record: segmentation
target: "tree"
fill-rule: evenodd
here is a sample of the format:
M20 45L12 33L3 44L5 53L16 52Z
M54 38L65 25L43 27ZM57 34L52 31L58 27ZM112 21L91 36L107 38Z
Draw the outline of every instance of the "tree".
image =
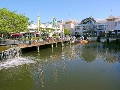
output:
M70 35L71 34L70 31L71 30L65 29L64 30L64 34L66 35Z
M5 32L5 34L12 33L17 33L27 31L27 28L29 24L30 24L28 20L29 20L29 18L22 14L17 14L15 11L13 12L10 11L5 8L1 8L3 9L0 9L0 33L4 34Z

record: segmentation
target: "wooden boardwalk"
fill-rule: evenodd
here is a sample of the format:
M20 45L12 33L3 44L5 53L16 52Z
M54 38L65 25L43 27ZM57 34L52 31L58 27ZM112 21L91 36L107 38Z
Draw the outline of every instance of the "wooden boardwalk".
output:
M26 44L23 43L18 45L21 49L31 47L37 47L42 45L53 44L55 43L56 45L59 41L60 42L62 43L66 41L61 39L60 39L58 40L54 40L42 41L38 42L34 41L34 42L30 44L26 43L28 44L24 43Z

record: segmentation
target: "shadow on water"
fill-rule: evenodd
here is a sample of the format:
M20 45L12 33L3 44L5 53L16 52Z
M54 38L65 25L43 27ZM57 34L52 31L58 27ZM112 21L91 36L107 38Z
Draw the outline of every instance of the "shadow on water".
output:
M49 46L41 46L40 49L39 54L37 51L36 46L35 49L30 50L28 47L28 51L26 51L24 52L23 50L23 55L21 56L27 56L34 57L37 59L35 60L41 61L39 60L44 60L44 61L48 59L49 61L51 57L52 59L51 60L55 58L55 59L59 58L60 54L61 56L62 50L62 48L59 44L58 47L56 47L52 48L51 45L47 45Z

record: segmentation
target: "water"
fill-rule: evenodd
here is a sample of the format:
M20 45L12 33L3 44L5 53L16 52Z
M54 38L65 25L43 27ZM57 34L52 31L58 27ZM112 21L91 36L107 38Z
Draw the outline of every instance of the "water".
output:
M106 48L103 47L103 44L97 43L91 43L89 44L83 45L79 44L73 45L65 45L64 48L63 48L59 46L52 49L50 48L45 49L41 49L39 53L36 52L38 51L34 51L22 54L22 56L18 58L11 59L4 61L0 62L0 90L120 90L120 51L116 49L112 49Z

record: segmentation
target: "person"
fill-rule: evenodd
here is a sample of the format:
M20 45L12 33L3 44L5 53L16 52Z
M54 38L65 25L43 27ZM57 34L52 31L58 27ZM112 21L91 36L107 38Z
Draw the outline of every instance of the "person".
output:
M84 36L81 36L81 39L84 40Z
M87 40L87 36L85 34L84 39L85 40Z
M37 43L35 39L34 41L34 45L38 44Z
M1 43L2 38L0 36L0 45Z

